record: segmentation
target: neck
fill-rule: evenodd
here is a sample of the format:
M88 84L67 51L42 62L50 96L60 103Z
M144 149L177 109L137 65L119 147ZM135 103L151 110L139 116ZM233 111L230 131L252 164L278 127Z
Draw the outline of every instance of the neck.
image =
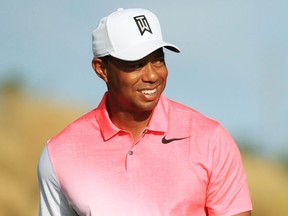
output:
M112 122L119 128L126 131L129 131L135 140L137 139L146 128L148 124L152 114L152 111L138 112L121 111L113 109L112 110L109 106L108 109L109 116Z

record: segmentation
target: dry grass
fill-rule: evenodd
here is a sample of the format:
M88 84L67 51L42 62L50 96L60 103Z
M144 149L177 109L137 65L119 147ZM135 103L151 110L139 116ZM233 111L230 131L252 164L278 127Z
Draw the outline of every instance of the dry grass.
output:
M36 170L38 158L47 140L54 135L83 112L74 108L58 106L47 102L40 101L24 98L20 95L9 96L0 98L0 192L0 215L7 215L12 216L17 215L26 216L37 215L38 201L38 187ZM248 175L251 193L254 206L254 216L281 216L288 215L288 176L287 171L278 164L253 156L249 155L244 157L244 162Z
M250 155L245 155L244 160L244 164L247 172L249 185L253 203L254 210L253 212L253 216L288 216L288 173L287 168L280 164L274 161L270 161L264 158L261 158Z
M38 200L37 165L39 156L45 145L47 140L58 132L66 125L80 115L80 111L74 108L69 110L68 104L65 108L54 104L44 103L40 101L28 99L24 99L21 95L13 95L13 96L1 98L0 113L0 171L0 215L7 215L11 216L16 215L26 216L37 215Z

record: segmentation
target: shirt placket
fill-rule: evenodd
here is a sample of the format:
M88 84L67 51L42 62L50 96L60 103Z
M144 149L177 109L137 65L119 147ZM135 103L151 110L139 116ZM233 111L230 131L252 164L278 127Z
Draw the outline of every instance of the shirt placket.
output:
M140 153L137 149L137 147L140 143L144 137L147 132L146 128L141 134L137 140L134 143L128 151L126 155L126 159L125 163L126 169L127 172L131 172L137 170L138 166L139 168L138 164L139 160L138 155Z

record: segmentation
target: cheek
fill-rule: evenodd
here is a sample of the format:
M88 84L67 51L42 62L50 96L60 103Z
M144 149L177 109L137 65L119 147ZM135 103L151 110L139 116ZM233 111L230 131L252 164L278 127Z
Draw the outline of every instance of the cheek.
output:
M137 82L137 76L130 74L121 74L115 75L116 74L109 76L107 84L109 89L111 90L118 91L118 92L123 91L127 93L127 90L131 89Z
M161 71L160 75L162 78L165 83L168 77L168 73L167 69L163 69L163 71Z
M167 69L163 76L165 80L168 78L168 72Z
M107 77L107 84L106 82L109 91L118 91L118 89L121 85L121 80L120 82L119 77L115 76L115 74L109 73Z
M158 74L164 78L162 79L167 78L168 74L168 70L165 64L163 67L162 65L162 67L158 69Z

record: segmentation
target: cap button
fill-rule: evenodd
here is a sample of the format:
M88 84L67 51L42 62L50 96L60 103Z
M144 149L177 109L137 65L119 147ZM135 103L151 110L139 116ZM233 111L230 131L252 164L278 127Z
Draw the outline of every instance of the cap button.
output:
M122 8L118 8L117 11L122 11L124 9Z

